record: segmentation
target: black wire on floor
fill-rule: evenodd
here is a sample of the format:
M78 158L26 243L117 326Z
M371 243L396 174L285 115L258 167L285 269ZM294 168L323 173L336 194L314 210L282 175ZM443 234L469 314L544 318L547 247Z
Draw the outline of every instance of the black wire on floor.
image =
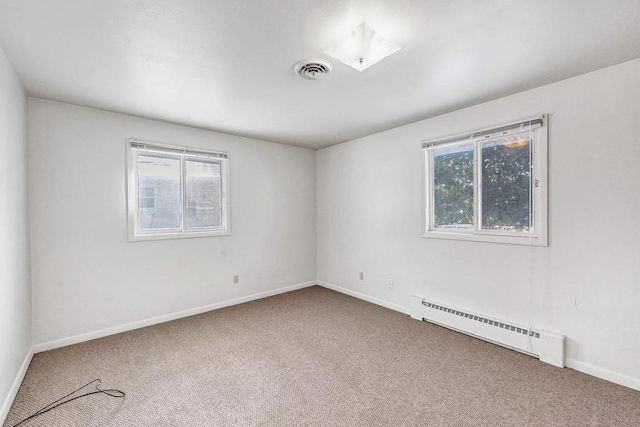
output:
M122 391L115 389L100 389L101 379L95 379L61 398L47 405L28 417L13 425L13 427L17 427L30 420L65 404L84 397L96 394L105 394L111 397L118 398L123 398L127 395ZM96 383L95 387L97 391L92 391L73 397L69 397L94 383Z

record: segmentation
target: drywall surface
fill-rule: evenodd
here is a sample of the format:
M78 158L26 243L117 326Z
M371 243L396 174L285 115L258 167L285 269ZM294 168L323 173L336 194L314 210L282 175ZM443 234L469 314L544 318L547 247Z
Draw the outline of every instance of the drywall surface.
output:
M33 301L34 345L170 314L309 281L315 280L315 151L259 141L38 99L30 98L30 139ZM228 151L230 155L231 236L133 242L128 242L126 200L126 139L131 138ZM233 286L233 275L239 275L240 283Z
M530 314L533 327L565 334L568 365L640 389L640 333L640 239L634 230L640 210L640 142L637 131L640 114L640 59L616 66L329 148L317 151L317 279L402 306L408 306L412 293L448 305L527 325ZM549 114L549 201L550 245L546 248L421 238L421 205L422 141L535 116L542 113ZM386 287L389 278L394 280L393 290ZM361 270L366 280L357 278Z
M22 86L2 50L0 50L0 408L12 389L12 386L31 347L31 295L29 241L28 171L27 136L27 99ZM0 423L4 419L4 415L0 413Z

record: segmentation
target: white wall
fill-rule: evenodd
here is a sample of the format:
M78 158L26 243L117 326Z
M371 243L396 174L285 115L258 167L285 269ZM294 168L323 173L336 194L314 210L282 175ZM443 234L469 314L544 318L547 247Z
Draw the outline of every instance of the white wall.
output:
M529 266L532 262L532 326L566 334L569 366L640 389L640 308L640 237L636 230L640 213L640 139L638 129L640 114L640 59L575 78L321 150L317 154L317 279L406 307L414 293L439 302L527 325ZM509 245L420 238L421 141L525 118L542 113L550 114L549 158L550 192L550 247L531 249L531 262L528 247ZM395 279L395 289L386 289L387 278ZM358 281L358 271L364 271L366 281Z
M38 344L229 300L315 279L315 153L309 150L227 135L59 103L30 98L29 108L31 187L32 255L34 343ZM138 242L128 242L125 191L126 154L125 141L128 137L230 151L231 236ZM233 286L231 277L237 273L241 283Z
M18 390L11 387L20 373L20 369L31 347L31 300L29 236L28 177L27 133L27 99L21 83L15 74L3 51L0 49L0 423L3 419L11 399L9 394Z

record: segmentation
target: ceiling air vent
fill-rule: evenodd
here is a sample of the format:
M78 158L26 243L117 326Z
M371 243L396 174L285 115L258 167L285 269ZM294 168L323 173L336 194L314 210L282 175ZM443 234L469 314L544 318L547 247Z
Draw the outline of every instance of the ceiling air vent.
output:
M319 80L324 78L331 73L332 69L331 63L325 60L317 58L308 59L299 61L295 66L295 71L297 75L305 79L312 80Z

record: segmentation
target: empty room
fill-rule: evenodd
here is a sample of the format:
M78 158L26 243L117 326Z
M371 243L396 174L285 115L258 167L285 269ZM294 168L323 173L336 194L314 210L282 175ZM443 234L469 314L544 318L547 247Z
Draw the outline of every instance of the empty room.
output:
M77 426L640 426L640 234L633 229L640 207L640 0L325 0L0 0L0 425L6 427Z

